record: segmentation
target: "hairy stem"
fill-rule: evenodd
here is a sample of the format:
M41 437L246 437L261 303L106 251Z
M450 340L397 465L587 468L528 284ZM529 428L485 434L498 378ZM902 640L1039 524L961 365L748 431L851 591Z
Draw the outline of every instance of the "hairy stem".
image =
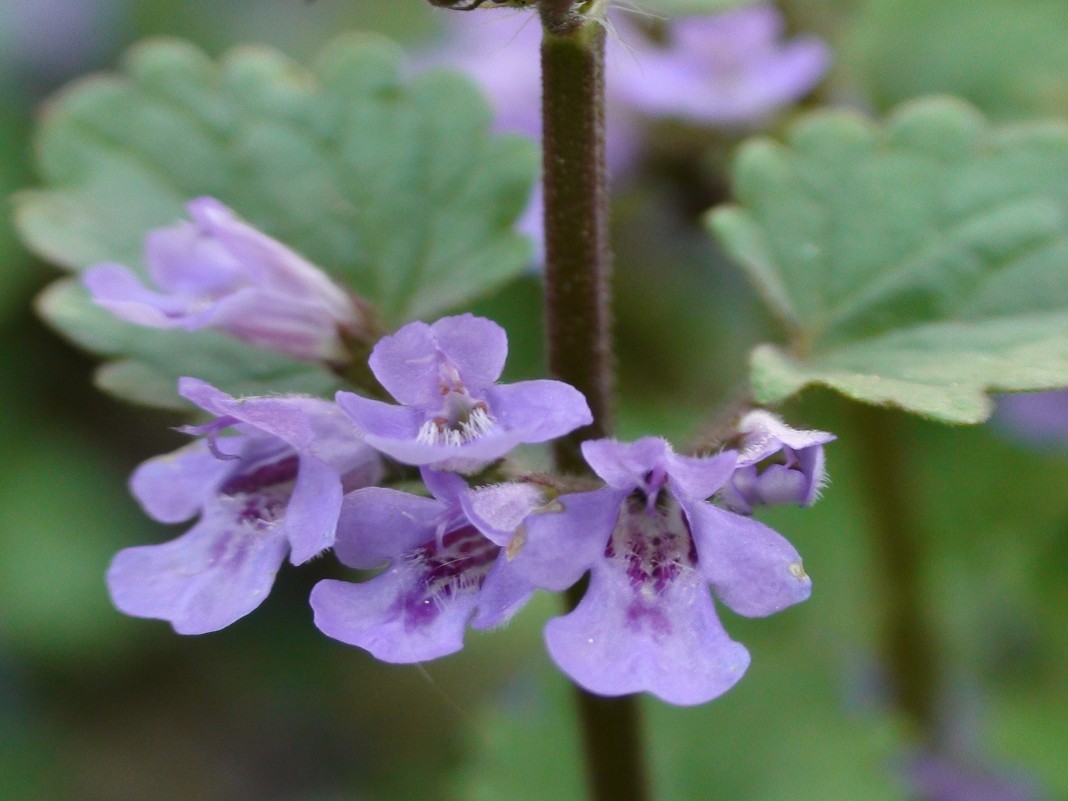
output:
M557 467L565 472L584 472L585 466L579 447L583 440L605 436L612 429L612 378L613 362L610 329L609 255L606 174L604 155L604 28L596 21L589 20L560 34L548 25L570 19L570 13L553 9L542 10L546 28L542 45L545 224L547 262L545 277L548 364L553 377L575 386L585 395L594 416L594 423L554 442Z
M572 0L542 0L540 6L544 35L541 51L543 78L543 155L546 247L545 300L548 361L551 374L583 391L593 414L593 423L553 443L557 469L569 473L587 472L579 447L584 440L606 436L612 429L613 360L610 326L608 219L604 125L604 29L598 20L584 16ZM577 702L587 760L591 801L645 801L649 798L637 698L601 698L576 687ZM572 608L580 601L582 590L574 587L567 597Z

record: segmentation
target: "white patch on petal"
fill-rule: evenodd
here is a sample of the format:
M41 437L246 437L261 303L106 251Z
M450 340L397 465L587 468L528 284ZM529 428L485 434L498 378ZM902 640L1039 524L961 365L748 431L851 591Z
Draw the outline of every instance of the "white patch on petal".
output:
M809 577L805 571L801 562L793 562L788 565L788 570L792 576L802 581Z

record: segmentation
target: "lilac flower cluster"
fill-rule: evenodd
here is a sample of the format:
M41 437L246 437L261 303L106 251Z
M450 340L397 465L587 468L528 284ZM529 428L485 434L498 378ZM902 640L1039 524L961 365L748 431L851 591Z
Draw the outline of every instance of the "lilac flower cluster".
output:
M168 524L199 517L190 530L169 543L129 548L115 556L107 580L116 607L130 615L167 620L182 634L220 630L261 604L284 560L300 565L329 549L349 568L381 571L362 583L323 579L310 594L316 625L329 636L364 649L383 661L405 663L433 659L461 649L466 627L493 628L512 618L537 589L564 590L589 573L589 588L576 609L546 625L546 647L561 669L588 690L609 696L646 690L674 704L700 704L728 690L748 668L749 652L727 635L717 616L711 593L742 616L766 616L807 598L812 587L797 551L781 536L749 516L757 504L811 503L824 480L822 446L833 437L820 431L795 431L767 411L752 411L737 424L740 448L702 457L676 454L665 440L650 436L628 444L605 438L583 442L582 455L604 486L578 491L564 479L497 481L499 462L519 445L545 443L593 422L582 393L554 379L499 384L508 349L505 330L490 320L462 313L432 323L412 322L376 342L369 359L370 371L396 404L341 390L334 401L298 396L234 398L194 377L181 379L178 392L212 418L183 430L198 437L191 445L143 464L132 477L132 492L150 516ZM336 359L339 328L352 323L355 308L324 274L207 197L189 204L194 222L152 233L146 250L153 277L169 294L150 292L124 267L103 264L84 277L98 303L133 322L189 328L208 327L301 358ZM407 479L414 469L429 495L401 492L388 484ZM250 303L267 306L253 329L242 323Z

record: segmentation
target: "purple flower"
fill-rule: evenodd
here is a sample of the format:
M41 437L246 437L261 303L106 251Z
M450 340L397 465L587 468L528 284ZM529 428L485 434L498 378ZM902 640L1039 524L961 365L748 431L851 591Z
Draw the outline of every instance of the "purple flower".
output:
M192 330L212 328L244 341L304 360L346 361L343 335L356 332L362 321L353 300L321 271L288 248L239 219L229 208L213 198L201 197L186 206L193 221L151 231L146 238L145 258L150 276L163 293L147 289L135 273L122 265L107 263L91 267L82 277L95 302L121 318L143 326Z
M128 13L127 0L7 0L0 4L0 69L9 74L13 65L19 68L25 67L50 81L73 74L93 66L93 62L122 39L122 22Z
M814 503L826 481L823 445L835 439L834 435L822 431L793 429L776 416L763 410L753 410L738 423L738 431L742 438L736 469L730 480L720 491L719 498L731 511L748 515L756 505L798 504L805 507Z
M1029 444L1042 448L1062 448L1068 445L1068 390L1040 392L999 396L994 420L1002 428L1016 435Z
M402 405L396 406L362 397L350 392L339 392L336 399L361 430L367 443L402 463L469 472L501 456L520 443L539 443L558 437L593 421L584 397L570 385L554 380L537 380L497 385L508 351L505 330L489 320L467 314L443 318L432 325L415 321L377 342L368 363L377 379Z
M813 37L800 37L782 43L783 17L771 4L747 6L710 17L681 18L672 22L667 29L667 44L664 48L643 47L631 59L621 60L615 92L635 108L649 115L675 117L698 123L749 127L758 125L782 106L792 103L814 88L830 65L830 52L823 42Z
M924 752L909 760L906 769L907 782L912 792L926 801L1040 801L1046 797L1032 781L1023 776L996 771L985 765L965 762L930 752Z
M689 705L712 700L741 679L750 661L746 648L730 639L717 617L708 584L728 607L745 616L767 616L810 596L811 583L793 546L767 526L704 502L732 476L737 455L731 450L706 459L675 455L666 441L651 436L626 445L609 439L583 443L585 460L608 486L603 489L559 497L562 510L534 513L526 519L511 548L516 572L537 586L551 590L564 590L590 570L590 585L575 611L549 622L544 633L551 656L565 673L591 692L610 695L647 691L672 704Z
M328 636L365 649L384 662L406 663L432 659L461 650L468 620L474 628L490 628L508 620L529 598L535 587L516 575L503 550L523 518L543 502L541 489L528 484L508 484L472 491L458 475L423 469L423 478L434 498L425 498L379 487L356 491L345 498L334 552L344 564L357 568L376 568L388 561L390 567L371 580L360 584L331 580L321 581L310 595L317 626Z
M197 379L184 378L179 381L180 394L218 417L212 423L187 430L207 436L173 453L151 459L138 468L131 479L131 490L148 514L162 523L178 523L199 514L201 519L186 534L162 545L132 547L117 553L106 576L113 601L119 610L134 616L168 620L181 634L198 634L221 629L252 611L264 600L287 553L294 564L303 563L332 545L344 490L373 484L381 475L378 453L359 441L357 432L340 410L327 401L305 397L233 398ZM226 427L238 432L232 436L217 436Z

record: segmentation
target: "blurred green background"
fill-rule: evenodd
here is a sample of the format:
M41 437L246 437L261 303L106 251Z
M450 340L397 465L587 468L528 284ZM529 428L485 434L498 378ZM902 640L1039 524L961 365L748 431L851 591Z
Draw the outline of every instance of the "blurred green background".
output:
M314 581L337 570L327 559L282 575L271 598L257 612L219 634L181 639L163 623L124 618L110 607L102 580L109 558L121 546L165 540L179 532L148 522L125 491L125 478L139 461L179 445L176 416L134 408L102 395L91 386L92 364L34 319L32 299L58 273L20 248L7 213L0 215L0 448L0 799L332 801L336 799L580 799L581 771L567 688L540 647L540 627L560 601L543 595L502 632L470 634L463 654L424 666L390 667L317 634L305 600ZM814 390L788 411L791 422L842 433L828 454L833 483L813 510L781 510L765 518L799 547L816 587L812 601L769 620L747 621L723 612L727 628L754 653L748 677L723 699L693 710L645 702L655 777L664 799L818 801L899 799L905 728L885 702L877 639L885 568L871 540L869 495L857 476L862 432L846 403ZM1068 454L1031 451L989 426L964 430L891 417L910 468L905 481L922 549L923 624L936 633L947 724L963 729L990 762L1030 772L1054 798L1068 798L1068 636ZM616 183L617 305L623 436L659 433L683 440L741 379L748 347L777 333L737 271L721 258L699 227L699 213L723 195L723 138L663 124L650 126L643 160ZM836 67L814 100L879 112L901 100L931 91L961 94L1000 120L1068 114L1068 6L1058 0L795 0L782 5L792 29L821 34L836 50ZM182 36L217 54L239 41L265 42L299 58L309 57L335 32L356 28L382 31L417 49L433 40L444 16L420 0L3 0L0 4L0 198L34 183L32 125L51 91L79 74L115 66L125 46L148 35ZM513 377L536 375L540 368L538 281L530 276L479 304L510 329Z

